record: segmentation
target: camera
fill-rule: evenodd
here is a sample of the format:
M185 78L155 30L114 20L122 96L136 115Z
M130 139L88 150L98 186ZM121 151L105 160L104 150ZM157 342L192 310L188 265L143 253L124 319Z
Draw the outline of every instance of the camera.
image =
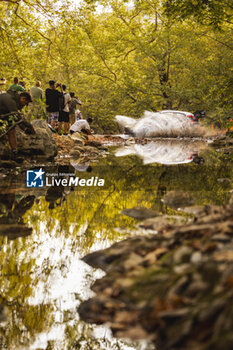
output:
M0 80L3 81L5 81L5 78L1 78Z
M61 83L57 83L56 86L57 87L61 87L62 84Z

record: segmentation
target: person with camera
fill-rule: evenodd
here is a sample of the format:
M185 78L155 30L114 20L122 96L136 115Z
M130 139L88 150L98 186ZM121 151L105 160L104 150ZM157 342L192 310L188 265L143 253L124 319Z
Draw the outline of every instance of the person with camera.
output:
M49 88L47 88L45 92L46 102L47 108L46 108L48 115L48 123L54 128L55 128L58 121L59 113L59 101L61 94L62 93L57 90L58 85L60 88L61 84L55 84L57 83L53 80L50 80L49 83Z
M62 84L61 87L61 92L59 109L58 126L58 133L61 134L62 125L64 124L64 135L68 135L70 126L69 115L69 108L71 101L71 97L69 93L66 93L66 85Z

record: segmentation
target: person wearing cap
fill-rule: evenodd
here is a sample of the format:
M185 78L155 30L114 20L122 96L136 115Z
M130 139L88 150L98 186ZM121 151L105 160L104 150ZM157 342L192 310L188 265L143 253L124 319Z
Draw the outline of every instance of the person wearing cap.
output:
M7 119L2 116L15 112L18 113L25 106L32 102L31 95L27 92L23 92L20 94L16 92L10 91L6 92L8 93L4 93L0 94L0 122ZM12 150L13 155L13 157L16 152L17 144L15 131L15 127L7 132L7 134L10 146ZM11 121L8 119L7 121L9 126L11 122Z
M46 89L45 94L46 98L46 102L47 108L46 108L48 115L48 122L53 128L55 127L57 122L58 122L59 112L59 98L61 94L56 88L56 83L54 80L50 80L49 83L49 88Z

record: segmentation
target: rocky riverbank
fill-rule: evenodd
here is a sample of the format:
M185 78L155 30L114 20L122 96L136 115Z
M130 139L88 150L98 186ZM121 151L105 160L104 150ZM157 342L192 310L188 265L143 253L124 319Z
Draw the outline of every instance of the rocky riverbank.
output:
M89 254L83 260L93 267L102 269L106 272L105 276L95 282L92 289L97 295L81 304L78 311L83 320L90 323L102 324L108 322L115 336L136 339L147 339L154 342L158 349L230 350L233 345L233 311L232 307L233 295L233 197L228 206L222 207L206 206L191 210L193 219L186 224L161 223L157 218L156 227L152 227L157 234L133 237L120 242L107 249Z
M145 138L141 139L137 138L133 138L126 135L85 135L81 133L76 133L71 136L61 136L54 134L48 126L46 120L33 120L31 123L35 131L35 135L27 135L18 125L16 128L16 132L18 148L17 162L10 160L10 150L7 138L6 136L0 140L0 168L15 168L21 164L20 166L26 168L30 165L39 166L42 164L71 164L73 161L84 162L91 160L95 160L99 158L104 157L109 147L114 146L138 144L143 145L148 144L154 140L150 138ZM201 139L199 140L212 142L213 147L219 147L221 151L223 148L230 152L232 151L233 145L233 138L229 136L212 136L205 140Z

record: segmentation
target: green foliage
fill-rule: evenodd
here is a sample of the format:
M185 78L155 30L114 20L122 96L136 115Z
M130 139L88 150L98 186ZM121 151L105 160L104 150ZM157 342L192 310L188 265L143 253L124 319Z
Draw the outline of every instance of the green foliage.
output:
M230 22L232 19L232 12L233 8L231 0L178 0L168 0L164 2L164 7L167 15L174 16L177 18L182 20L190 17L194 17L199 23L211 25L212 27L217 28L221 27L225 22Z
M1 120L0 123L0 135L5 133L7 129L7 125L8 125L7 121L3 120Z
M188 110L192 112L198 109L206 109L210 117L219 113L220 120L233 111L232 83L233 79L232 53L233 47L231 18L233 13L231 1L210 0L189 0L137 1L133 3L126 1L103 0L99 2L89 1L81 3L76 7L71 2L59 1L46 2L42 1L20 2L19 6L11 2L0 2L0 49L2 53L0 60L0 75L5 76L10 84L13 76L18 76L26 81L29 88L36 79L41 80L45 89L49 79L54 79L67 85L70 91L75 91L82 102L82 110L84 117L92 116L97 130L106 132L117 130L112 118L117 114L129 115L137 117L141 116L144 110L159 110L163 107Z
M0 122L0 135L5 133L7 131L8 127L9 126L13 125L18 119L18 116L16 115L10 115L10 116L4 119L1 119Z

